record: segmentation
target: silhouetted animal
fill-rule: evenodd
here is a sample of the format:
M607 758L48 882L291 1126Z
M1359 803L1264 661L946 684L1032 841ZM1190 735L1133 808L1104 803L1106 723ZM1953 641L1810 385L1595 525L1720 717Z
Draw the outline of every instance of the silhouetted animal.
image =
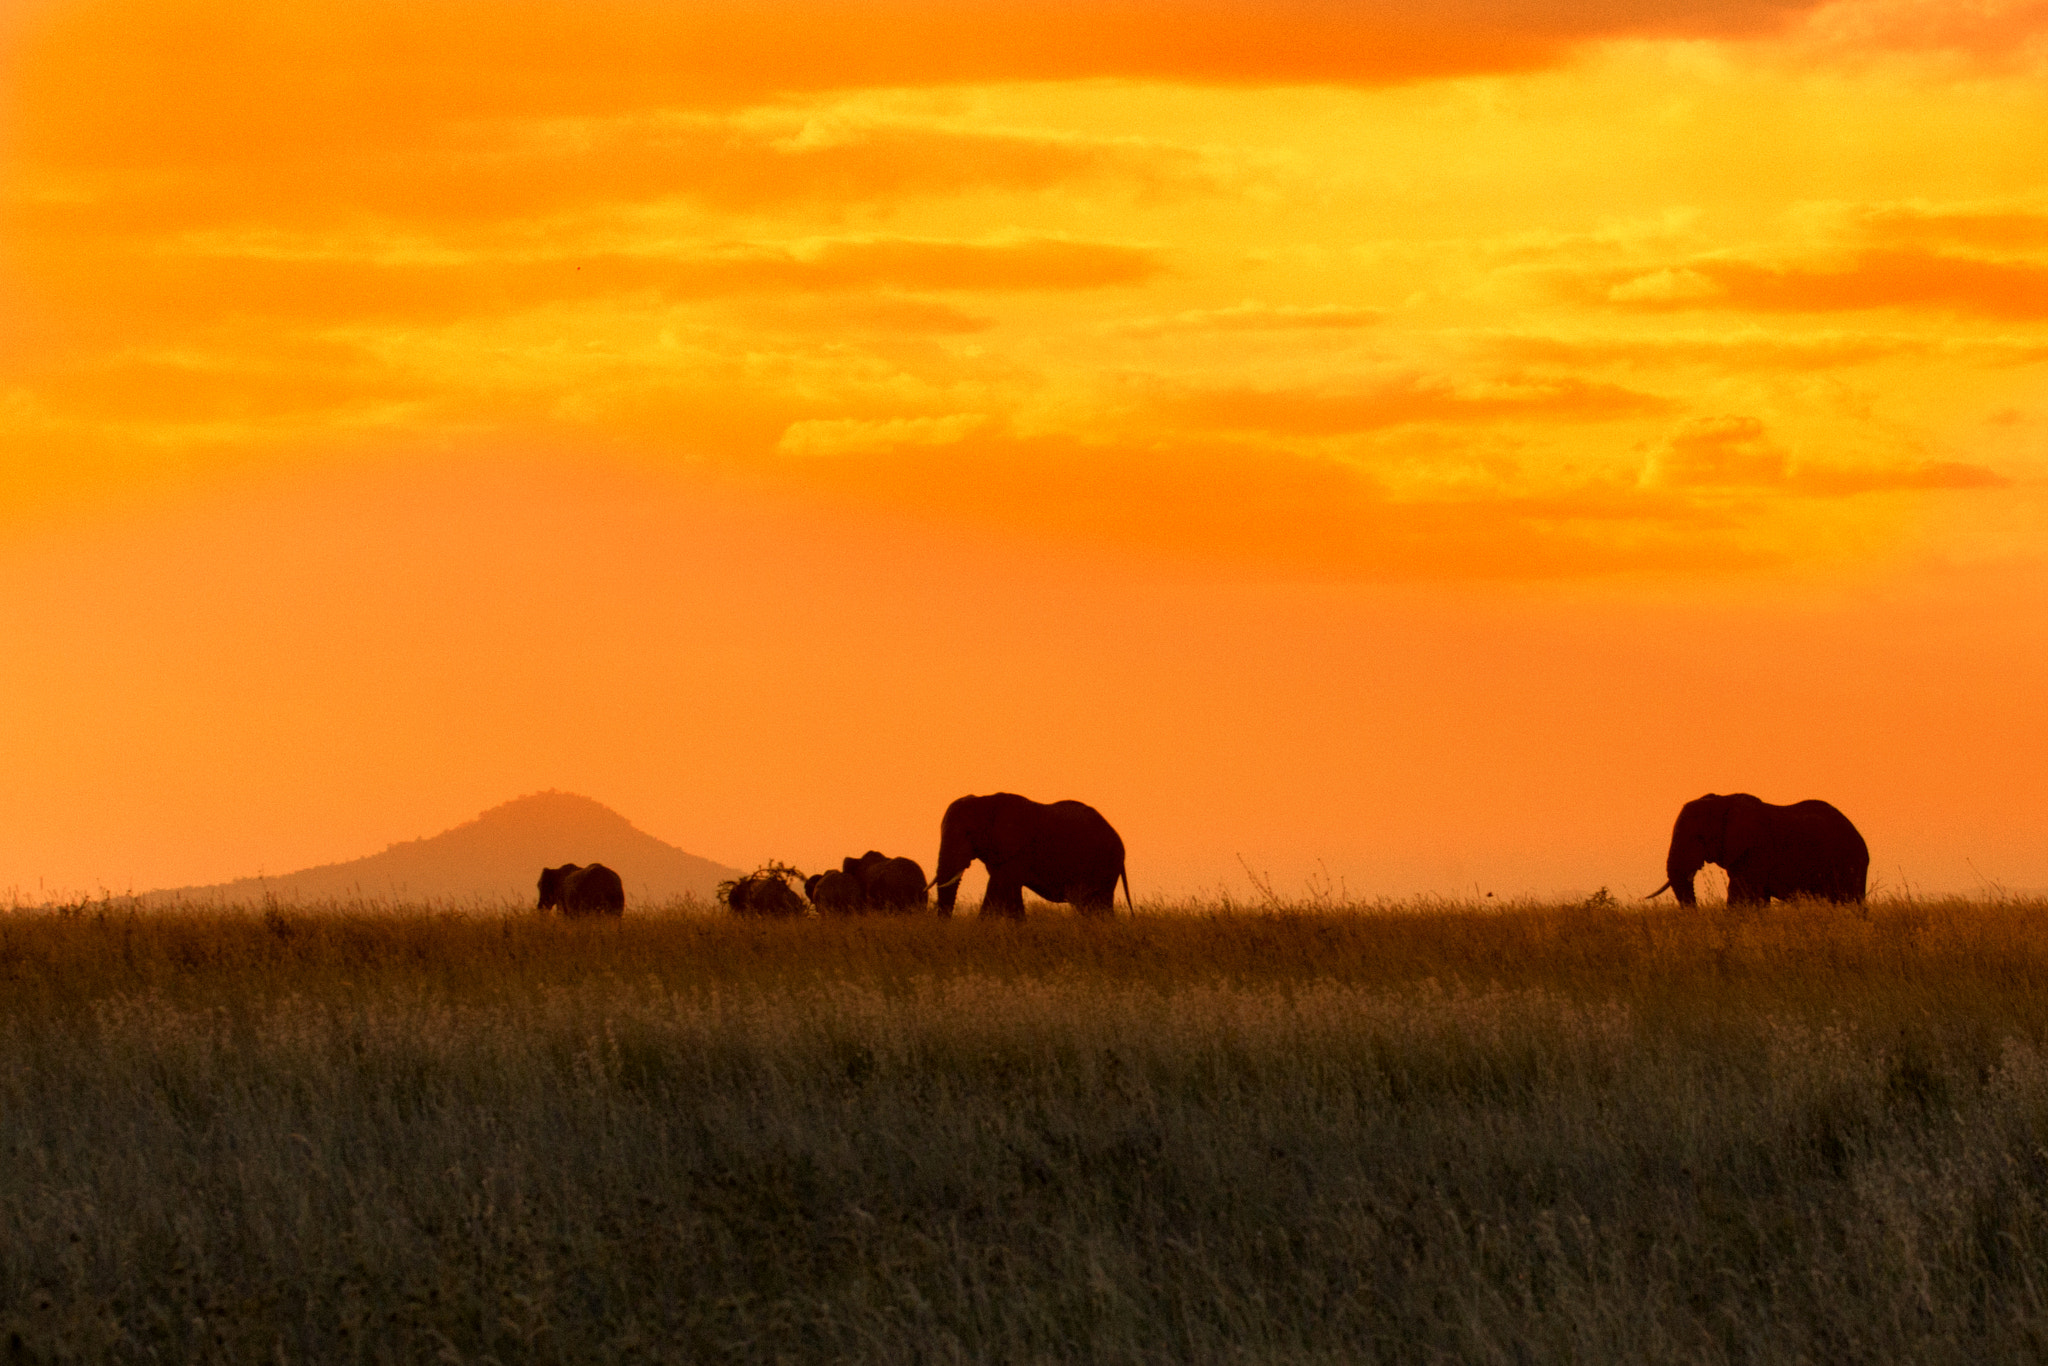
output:
M859 879L847 871L830 870L806 878L804 885L806 895L821 914L857 914L867 908L865 892Z
M1766 803L1749 794L1707 795L1686 804L1676 819L1667 857L1667 882L1649 897L1670 888L1683 905L1695 905L1694 877L1705 862L1719 864L1728 874L1727 898L1730 905L1762 905L1774 898L1806 896L1859 904L1865 899L1869 853L1864 839L1845 815L1824 801L1810 800L1782 806Z
M1110 914L1117 883L1122 878L1128 907L1130 898L1123 842L1112 826L1093 808L1076 800L1042 804L1012 793L958 798L943 814L936 882L940 915L951 915L962 873L977 858L989 869L981 914L1023 918L1022 890L1027 888L1048 901L1073 903L1083 914Z
M802 916L806 910L804 900L780 877L769 875L756 875L736 881L727 894L727 904L734 914L773 917Z
M842 861L842 872L859 880L867 909L880 912L903 913L922 911L926 905L928 884L920 865L908 857L891 857L871 849L858 859L848 857Z
M543 868L539 880L539 910L544 911L558 907L568 917L605 914L622 916L625 902L622 880L616 872L601 864L581 866L570 863L557 868Z

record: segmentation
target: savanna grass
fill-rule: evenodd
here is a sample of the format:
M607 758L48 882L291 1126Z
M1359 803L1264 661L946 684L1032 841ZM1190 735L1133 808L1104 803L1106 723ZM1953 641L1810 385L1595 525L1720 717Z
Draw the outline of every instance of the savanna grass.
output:
M673 911L585 924L503 913L75 909L0 916L0 1348L28 1360L1697 1361L2038 1361L2048 1341L2048 904L2008 901L1684 911L1583 906L1422 907L1072 919L751 923Z

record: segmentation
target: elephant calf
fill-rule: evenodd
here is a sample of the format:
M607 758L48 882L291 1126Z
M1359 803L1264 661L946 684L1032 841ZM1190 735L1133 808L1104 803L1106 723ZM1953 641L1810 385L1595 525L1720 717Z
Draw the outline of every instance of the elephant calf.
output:
M808 876L804 884L806 896L821 914L857 914L867 909L865 892L858 878L839 869Z
M867 908L873 911L891 913L908 913L922 911L927 903L927 882L921 865L907 857L891 857L871 849L858 859L848 857L842 861L842 871L860 882Z
M582 866L571 863L555 868L543 868L539 880L539 910L545 911L559 907L565 917L591 915L623 915L625 900L622 880L616 872L601 864Z
M1809 896L1833 901L1863 903L1866 894L1869 853L1862 835L1844 814L1824 801L1810 800L1784 806L1766 803L1749 794L1709 794L1686 804L1677 817L1667 855L1667 883L1649 896L1653 898L1669 887L1683 905L1695 905L1694 877L1705 863L1716 863L1728 873L1728 904L1763 906L1773 898Z
M736 881L726 892L726 903L733 914L768 917L792 917L804 915L804 900L779 876L758 874Z
M926 904L927 883L921 866L910 858L887 856L872 849L859 858L845 858L840 869L815 874L805 880L805 893L821 914L906 913L922 910Z

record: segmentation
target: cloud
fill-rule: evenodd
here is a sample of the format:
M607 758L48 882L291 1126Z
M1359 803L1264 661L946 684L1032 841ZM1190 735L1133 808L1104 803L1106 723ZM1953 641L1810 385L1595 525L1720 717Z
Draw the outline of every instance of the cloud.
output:
M1647 485L1683 488L1716 487L1764 487L1784 482L1788 464L1786 452L1764 439L1762 422L1754 417L1724 416L1689 420L1672 434L1653 458L1644 476Z
M1892 308L1920 309L2015 320L2048 319L2048 265L2025 260L1993 260L1906 247L1868 249L1852 254L1844 265L1765 264L1737 258L1700 258L1685 265L1620 277L1610 274L1597 278L1596 296L1611 304L1638 309L1728 308L1764 312L1824 312Z
M1760 553L1715 534L1733 526L1728 514L1665 492L1599 482L1541 494L1471 489L1452 496L1400 497L1366 470L1341 460L1212 440L1142 444L1090 442L1066 435L1022 437L984 428L946 446L906 442L800 466L804 491L840 506L870 506L995 528L1065 546L1080 544L1238 566L1257 574L1353 581L1531 579L1731 567L1762 562Z
M1790 474L1785 486L1792 491L1817 496L1842 496L1871 492L1887 492L1990 489L2012 486L2013 481L1984 466L1952 461L1926 461L1909 464L1871 467L1830 466L1804 463Z
M1851 57L1889 51L1946 53L1966 57L1978 64L1995 68L2008 67L2048 47L2048 0L1837 0L1814 11L1804 27L1802 45L1822 56Z
M1153 193L1204 184L1195 152L1161 143L953 130L925 125L810 119L789 115L730 117L657 111L605 118L489 119L423 127L396 145L347 144L318 151L264 148L269 155L238 160L197 149L191 159L167 161L147 176L76 175L74 193L30 196L24 207L47 232L122 229L134 223L164 234L195 225L257 220L276 225L379 222L431 234L469 223L507 240L520 230L553 232L653 205L672 215L681 204L718 212L847 211L863 206L983 192L1030 193L1095 181Z
M1296 436L1328 436L1364 432L1413 423L1460 423L1528 419L1601 420L1669 410L1670 400L1614 385L1572 378L1507 380L1463 386L1435 376L1408 376L1350 392L1294 389L1212 389L1187 392L1161 403L1165 416L1188 426L1213 431L1259 432Z
M327 323L371 319L435 320L500 315L565 300L639 295L651 301L862 292L994 293L1091 290L1144 283L1166 272L1165 262L1149 248L1051 237L964 241L917 238L864 237L678 246L667 252L579 252L573 243L546 253L509 254L446 252L390 255L373 235L360 241L199 240L183 253L44 253L34 274L35 291L145 317L174 318L185 327L213 320L256 317Z
M809 301L798 303L783 301L754 309L747 317L751 325L792 330L812 334L858 332L937 335L968 335L987 331L996 325L994 319L964 311L949 304L921 298L860 296L851 298Z
M951 446L990 424L985 414L965 413L933 417L895 418L880 420L852 419L814 419L790 423L777 445L778 452L800 456L828 456L887 451L907 446Z
M1871 492L1989 489L2008 486L2012 481L1985 467L1957 462L1932 461L1846 465L1794 460L1783 448L1766 436L1762 421L1752 416L1727 415L1689 419L1670 435L1645 467L1644 487L1703 491L1774 490L1816 497L1838 497Z
M1900 356L1919 356L1942 349L1942 342L1912 335L1834 331L1804 335L1785 335L1753 328L1731 333L1701 333L1684 335L1579 337L1532 335L1499 335L1480 339L1478 345L1487 352L1515 362L1549 365L1625 365L1646 368L1700 365L1735 371L1777 372L1826 369L1864 364Z
M1982 251L2013 253L2048 248L2048 211L2038 199L1967 204L1944 204L1921 201L1885 203L1827 203L1807 206L1801 215L1821 230L1889 245L1965 247Z
M100 0L52 7L22 40L23 97L55 113L34 130L44 149L161 161L320 156L342 146L403 145L424 126L476 118L608 116L634 110L736 108L803 92L1110 77L1175 82L1384 84L1556 66L1583 43L1630 37L1742 37L1775 33L1816 7L1816 0L1239 0L697 0L684 5L657 0L346 0L283 6L264 0Z
M1147 337L1171 334L1245 331L1276 332L1327 330L1351 330L1376 326L1385 319L1385 310L1336 304L1271 306L1250 301L1224 308L1192 310L1169 316L1134 320L1113 324L1109 330L1120 335Z

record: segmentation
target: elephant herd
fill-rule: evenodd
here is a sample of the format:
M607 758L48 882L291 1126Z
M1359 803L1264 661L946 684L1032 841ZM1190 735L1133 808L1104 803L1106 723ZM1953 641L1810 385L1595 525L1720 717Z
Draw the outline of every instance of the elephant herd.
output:
M796 870L774 867L735 881L723 889L722 898L734 914L773 917L801 916L807 903L821 914L912 913L926 908L928 886L921 866L907 857L890 857L872 849L859 858L842 859L841 867L802 878L803 895L799 897L786 879L801 876Z
M981 914L1021 919L1026 888L1047 901L1073 904L1083 915L1108 915L1121 882L1127 908L1131 906L1124 845L1114 828L1093 808L1076 800L1042 804L1009 792L956 799L942 815L937 869L929 883L916 860L873 852L843 860L840 868L804 877L795 870L774 866L722 887L721 897L736 915L801 916L810 907L825 915L919 912L935 887L938 915L951 916L962 875L978 859L989 873ZM1759 906L1775 898L1805 897L1861 904L1866 894L1869 853L1863 837L1841 812L1822 800L1776 806L1746 794L1709 794L1684 805L1675 823L1666 859L1667 880L1650 898L1670 889L1686 907L1697 904L1693 881L1704 864L1715 863L1727 871L1729 904ZM543 869L539 880L540 910L559 908L565 916L621 915L625 906L620 875L601 864ZM801 896L789 883L801 879Z

